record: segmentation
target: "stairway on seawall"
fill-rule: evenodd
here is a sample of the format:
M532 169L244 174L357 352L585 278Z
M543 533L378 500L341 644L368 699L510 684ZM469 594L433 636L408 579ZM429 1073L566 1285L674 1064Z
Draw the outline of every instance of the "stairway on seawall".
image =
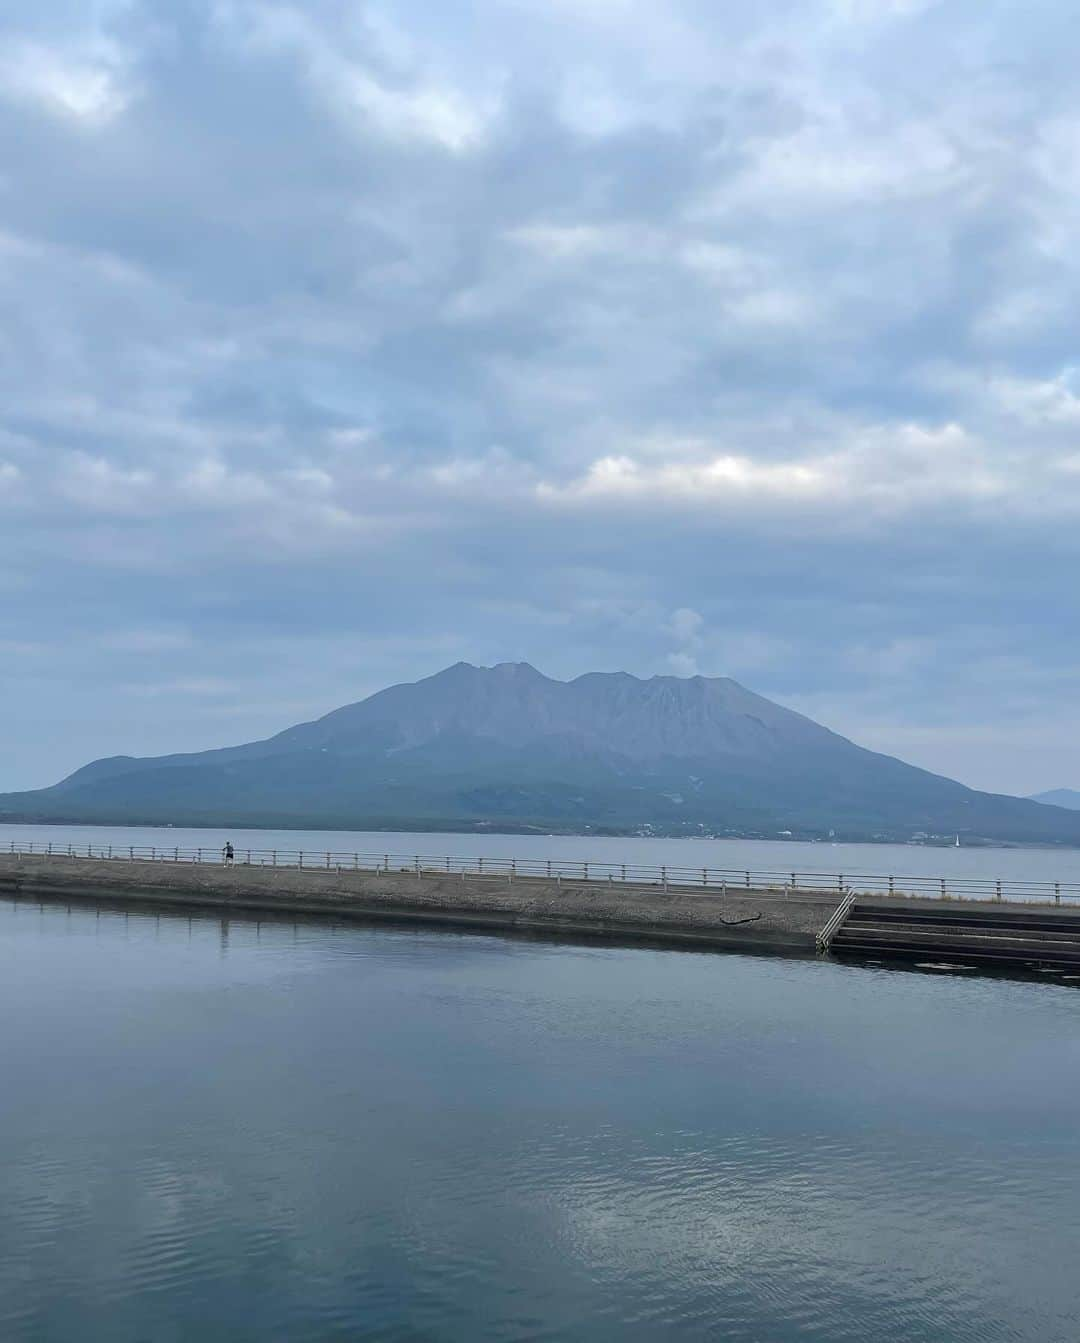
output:
M1080 909L1047 906L890 899L856 899L843 925L831 940L830 951L837 956L909 960L1034 969L1080 970Z

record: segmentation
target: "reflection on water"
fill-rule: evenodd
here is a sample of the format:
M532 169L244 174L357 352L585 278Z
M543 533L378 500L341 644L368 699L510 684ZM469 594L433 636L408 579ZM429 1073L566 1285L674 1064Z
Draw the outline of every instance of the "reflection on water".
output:
M0 1336L6 1340L368 1339L407 1340L630 1339L861 1340L1076 1340L1080 1323L1073 1250L1080 1227L1080 998L1075 989L991 980L910 975L823 963L541 944L455 934L131 914L0 902Z

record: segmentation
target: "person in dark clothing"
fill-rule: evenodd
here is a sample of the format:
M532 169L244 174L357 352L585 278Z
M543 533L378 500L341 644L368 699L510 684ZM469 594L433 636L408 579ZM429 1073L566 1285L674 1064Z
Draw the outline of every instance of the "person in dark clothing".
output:
M223 858L225 867L233 864L234 858L234 849L231 841L227 841L223 849Z

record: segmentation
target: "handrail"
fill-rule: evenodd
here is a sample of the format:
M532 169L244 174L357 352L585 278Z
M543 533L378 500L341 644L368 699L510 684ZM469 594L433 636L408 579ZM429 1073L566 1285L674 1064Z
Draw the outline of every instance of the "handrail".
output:
M833 938L846 920L856 900L856 895L850 889L817 936L817 943L819 951L823 953L828 951Z
M445 875L523 879L551 879L561 883L648 885L677 890L733 893L742 890L783 892L789 894L846 894L849 890L864 896L917 896L946 899L1080 902L1080 883L862 873L833 873L822 871L788 871L636 864L570 859L346 852L327 850L236 847L236 865L306 869L410 872L419 877ZM221 864L223 850L214 844L198 847L12 840L0 849L14 856Z

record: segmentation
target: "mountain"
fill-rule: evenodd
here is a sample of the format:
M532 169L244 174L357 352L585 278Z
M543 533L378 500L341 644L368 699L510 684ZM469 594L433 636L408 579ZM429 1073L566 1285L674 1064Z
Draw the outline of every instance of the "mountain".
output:
M1064 788L1047 791L1033 796L1030 800L1040 803L1076 811L1080 811L1080 791Z
M594 673L561 683L522 663L482 668L460 663L417 683L398 685L263 741L217 750L144 759L122 756L95 761L49 789L0 795L1 820L449 829L492 829L776 835L907 838L918 832L1006 841L1080 844L1080 814L1028 800L986 794L864 748L726 678L639 678L623 673Z

